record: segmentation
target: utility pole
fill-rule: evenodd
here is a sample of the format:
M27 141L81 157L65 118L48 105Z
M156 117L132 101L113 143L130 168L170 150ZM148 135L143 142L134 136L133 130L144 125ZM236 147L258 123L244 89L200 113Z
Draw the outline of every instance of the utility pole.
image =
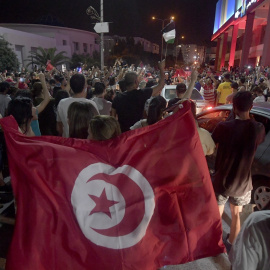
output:
M161 55L161 62L163 58L163 48L164 47L163 43L164 45L163 40L163 35L161 35L162 42ZM164 21L166 20L162 20L162 31L164 28Z
M86 14L90 16L91 18L96 20L100 22L98 23L96 23L94 29L97 33L100 33L100 51L101 59L100 63L101 67L101 71L104 71L104 33L108 33L109 31L108 23L106 21L104 24L103 4L103 0L100 0L100 16L95 9L91 6L86 10Z
M101 55L101 70L103 73L104 69L104 32L101 32L101 44L100 48L101 52L100 51ZM104 20L103 7L103 0L100 0L100 21L102 24Z

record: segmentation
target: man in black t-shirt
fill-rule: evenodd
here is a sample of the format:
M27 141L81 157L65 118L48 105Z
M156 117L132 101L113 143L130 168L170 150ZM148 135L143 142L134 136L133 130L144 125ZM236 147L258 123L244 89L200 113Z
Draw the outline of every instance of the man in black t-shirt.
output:
M240 217L239 213L242 211L242 207L250 202L252 186L251 167L257 147L257 146L264 141L265 133L264 125L249 118L249 113L252 107L253 101L251 93L247 91L236 93L233 99L233 110L236 117L232 120L219 123L213 133L212 136L218 148L215 167L215 172L213 182L213 186L215 191L221 217L224 210L224 206L227 200L229 199L232 217L230 232L226 240L225 244L231 245L237 236L240 230Z
M176 89L176 93L177 97L169 100L167 108L169 109L172 106L182 99L187 89L186 85L183 83L179 83L178 85L177 83Z
M164 86L164 75L165 59L159 63L160 75L160 79L158 84L152 88L138 89L139 81L138 74L134 72L127 72L124 79L126 87L126 91L117 95L114 99L112 105L112 116L116 117L117 115L119 121L122 132L130 130L130 127L143 118L144 107L146 100L153 96L157 96L160 92Z

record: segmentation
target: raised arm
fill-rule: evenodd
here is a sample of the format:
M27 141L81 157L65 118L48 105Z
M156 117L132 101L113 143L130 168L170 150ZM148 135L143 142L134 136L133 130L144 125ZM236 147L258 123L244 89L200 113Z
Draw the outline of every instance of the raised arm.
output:
M218 82L215 78L213 74L211 74L210 77L213 81L214 83L215 89L216 87Z
M159 81L157 86L153 87L153 91L152 96L158 96L163 88L165 84L165 59L163 60L162 61L158 63L160 71L160 76Z
M46 85L45 77L43 73L41 73L38 75L41 82L44 96L44 100L36 107L38 111L38 113L41 113L45 108L49 102L50 100L50 95Z
M192 92L194 88L196 80L197 80L198 74L197 68L194 68L191 74L191 79L187 90L182 98L183 99L190 99L190 98L192 94Z

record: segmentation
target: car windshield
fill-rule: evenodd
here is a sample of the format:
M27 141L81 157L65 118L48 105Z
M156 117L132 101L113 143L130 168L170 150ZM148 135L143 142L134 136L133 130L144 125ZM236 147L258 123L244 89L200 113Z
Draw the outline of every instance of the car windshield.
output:
M193 89L191 97L192 100L203 100L203 97L202 96L197 90Z
M166 88L165 91L165 98L169 100L177 97L176 93L176 89L174 88L175 89Z
M176 93L176 89L175 88L173 89L168 88L166 89L165 90L165 98L169 100L177 97ZM192 100L203 100L203 98L201 94L195 89L193 89L191 97Z

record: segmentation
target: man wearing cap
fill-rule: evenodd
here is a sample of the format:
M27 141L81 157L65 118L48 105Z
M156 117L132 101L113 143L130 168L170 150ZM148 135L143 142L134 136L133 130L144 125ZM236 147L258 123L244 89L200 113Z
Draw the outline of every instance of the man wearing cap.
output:
M138 74L135 72L127 72L124 79L125 84L126 88L126 91L117 95L114 99L112 105L112 116L117 117L122 131L123 132L130 130L130 127L143 118L144 107L146 100L153 96L158 95L164 86L165 76L164 74L165 60L161 61L163 62L159 62L160 75L159 84L151 88L138 89L139 83L140 83Z
M166 72L165 75L165 79L164 80L166 85L171 85L172 83L172 82L169 76L169 73Z
M217 105L222 105L226 103L226 100L227 96L231 94L232 92L230 76L230 73L226 73L224 76L224 82L220 84L217 90Z

